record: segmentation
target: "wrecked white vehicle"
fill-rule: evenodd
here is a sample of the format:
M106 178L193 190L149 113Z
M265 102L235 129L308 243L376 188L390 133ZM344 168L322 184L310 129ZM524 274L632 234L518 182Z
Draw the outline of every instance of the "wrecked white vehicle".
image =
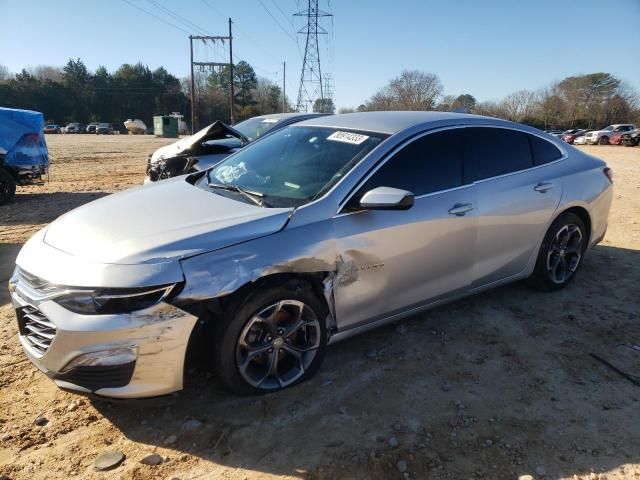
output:
M283 113L257 116L238 123L232 127L219 120L192 135L160 148L148 157L144 183L152 182L194 172L201 171L214 166L239 149L267 134L278 130L294 123L324 115L319 113Z
M225 387L245 395L275 391L309 378L319 367L328 344L433 306L515 280L526 279L542 290L556 290L573 280L587 248L604 238L612 196L612 173L605 163L533 128L487 117L437 112L369 112L318 118L286 127L237 152L213 169L142 186L94 201L60 217L29 240L19 254L10 287L19 327L19 338L29 359L62 388L105 396L127 398L166 394L182 388L185 359L199 343Z

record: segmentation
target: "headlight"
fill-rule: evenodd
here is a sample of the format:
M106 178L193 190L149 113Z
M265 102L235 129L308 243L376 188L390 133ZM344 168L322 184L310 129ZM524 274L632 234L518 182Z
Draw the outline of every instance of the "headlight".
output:
M177 294L183 284L174 284L161 286L131 289L118 289L110 288L91 290L77 290L71 291L59 297L55 298L55 302L72 312L89 315L102 314L118 314L127 313L147 308L161 301Z

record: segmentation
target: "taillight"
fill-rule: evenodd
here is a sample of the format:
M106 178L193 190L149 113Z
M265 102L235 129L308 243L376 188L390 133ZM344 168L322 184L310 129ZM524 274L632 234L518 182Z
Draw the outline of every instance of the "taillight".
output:
M613 183L613 171L611 168L607 167L606 166L603 170L604 175L606 176L611 183Z

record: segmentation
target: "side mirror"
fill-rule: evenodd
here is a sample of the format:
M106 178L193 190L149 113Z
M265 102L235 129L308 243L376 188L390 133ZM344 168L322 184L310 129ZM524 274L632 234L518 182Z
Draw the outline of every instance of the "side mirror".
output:
M365 193L360 200L360 207L372 210L407 210L413 206L414 202L414 195L409 191L388 187L377 187Z

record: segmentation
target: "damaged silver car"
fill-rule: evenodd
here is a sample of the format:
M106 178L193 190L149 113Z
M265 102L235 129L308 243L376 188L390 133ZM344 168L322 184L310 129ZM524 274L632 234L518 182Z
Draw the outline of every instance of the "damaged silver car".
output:
M281 113L258 116L240 122L232 127L220 121L215 122L192 135L165 146L161 147L148 157L144 183L152 182L206 169L214 166L243 147L267 134L294 123L328 114L316 113Z
M198 345L203 346L222 384L242 394L274 392L312 377L320 366L328 344L443 303L524 278L541 290L561 289L574 279L588 248L604 238L612 197L612 173L605 163L535 129L505 121L473 115L430 112L371 112L316 118L280 130L230 156L215 168L131 189L97 200L62 216L31 238L20 252L10 286L22 344L29 359L62 388L105 396L127 398L167 394L182 389L185 358Z

